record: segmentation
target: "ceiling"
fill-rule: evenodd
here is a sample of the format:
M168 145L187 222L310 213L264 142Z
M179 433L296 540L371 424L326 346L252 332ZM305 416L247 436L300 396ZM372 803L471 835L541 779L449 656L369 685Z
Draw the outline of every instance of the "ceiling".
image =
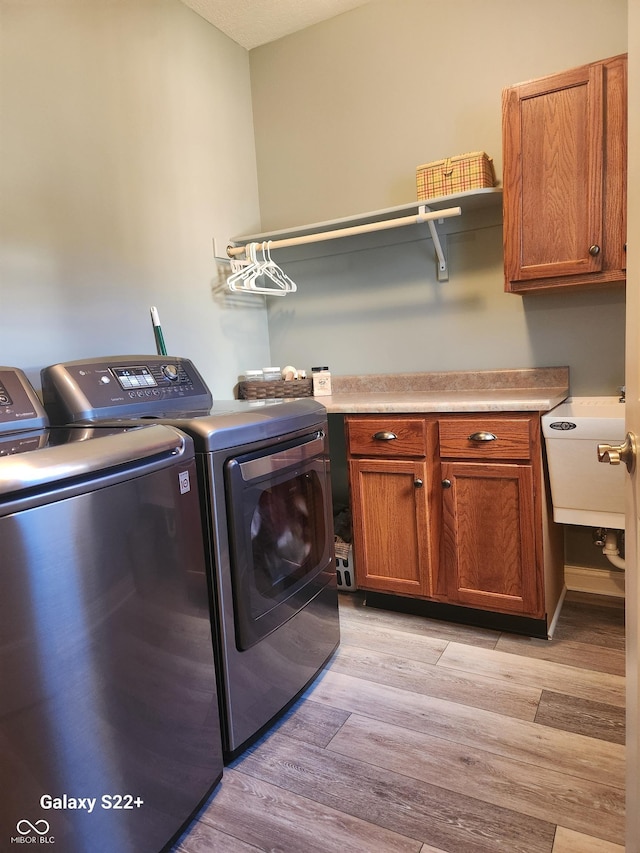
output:
M272 41L371 2L371 0L183 0L184 3L244 48L248 50Z

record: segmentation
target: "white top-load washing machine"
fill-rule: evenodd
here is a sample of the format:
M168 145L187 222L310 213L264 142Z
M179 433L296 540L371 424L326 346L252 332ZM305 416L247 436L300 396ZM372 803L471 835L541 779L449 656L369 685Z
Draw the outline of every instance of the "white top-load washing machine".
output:
M42 371L44 404L52 422L110 426L154 421L172 425L189 434L195 444L201 505L210 583L225 760L231 760L271 725L318 674L340 643L326 408L313 399L243 401L227 400L216 402L193 363L188 359L168 356L134 355L106 357L54 365Z
M102 430L49 429L43 407L21 370L0 366L0 838L0 849L8 850L19 844L50 844L62 853L157 853L172 841L219 781L223 768L213 650L193 442L178 430L160 425Z

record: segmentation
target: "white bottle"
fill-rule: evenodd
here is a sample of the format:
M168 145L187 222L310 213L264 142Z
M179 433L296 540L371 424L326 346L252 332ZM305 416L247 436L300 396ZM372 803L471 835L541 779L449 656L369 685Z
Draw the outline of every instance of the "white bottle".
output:
M312 372L313 392L314 396L328 396L332 394L331 381L331 374L327 366L321 367L312 367Z

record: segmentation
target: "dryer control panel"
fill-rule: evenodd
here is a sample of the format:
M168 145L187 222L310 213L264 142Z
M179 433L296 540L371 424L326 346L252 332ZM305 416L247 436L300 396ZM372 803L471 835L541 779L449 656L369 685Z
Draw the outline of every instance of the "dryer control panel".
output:
M107 419L160 418L207 414L213 404L213 397L191 360L167 356L147 355L132 355L63 363L47 367L41 372L44 406L52 424L93 423Z

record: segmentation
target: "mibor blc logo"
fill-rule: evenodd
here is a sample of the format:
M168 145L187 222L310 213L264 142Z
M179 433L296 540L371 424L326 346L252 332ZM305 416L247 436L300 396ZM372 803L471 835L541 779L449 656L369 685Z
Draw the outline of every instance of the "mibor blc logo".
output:
M26 835L32 832L36 833L39 835L46 835L49 831L49 824L46 820L42 819L33 824L27 820L20 820L15 829L22 835Z
M40 819L33 822L26 819L20 819L16 825L17 836L10 839L12 844L54 844L55 840L53 836L48 836L50 829L50 824L44 819Z

